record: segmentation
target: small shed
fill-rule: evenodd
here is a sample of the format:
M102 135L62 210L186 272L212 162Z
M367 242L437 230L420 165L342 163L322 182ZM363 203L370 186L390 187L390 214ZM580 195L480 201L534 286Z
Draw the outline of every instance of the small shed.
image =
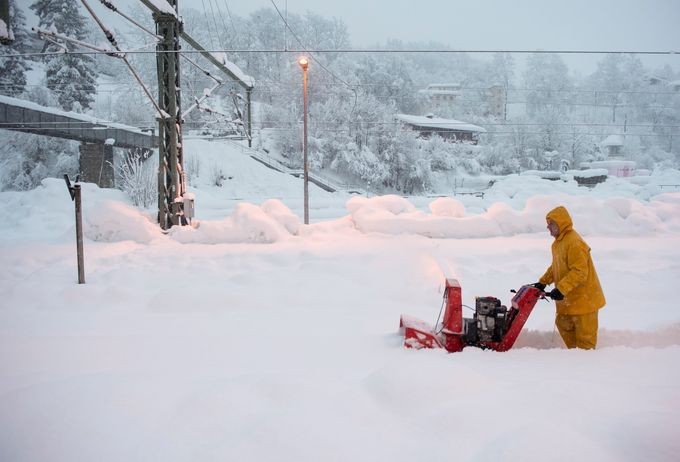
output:
M621 158L623 155L624 135L618 134L611 134L600 143L601 146L604 150L609 158Z
M465 122L453 119L447 119L436 117L431 114L420 116L404 114L396 114L395 119L404 125L419 132L421 137L428 138L434 134L441 136L445 140L456 142L461 141L467 141L477 145L478 133L486 133L485 129L479 126Z

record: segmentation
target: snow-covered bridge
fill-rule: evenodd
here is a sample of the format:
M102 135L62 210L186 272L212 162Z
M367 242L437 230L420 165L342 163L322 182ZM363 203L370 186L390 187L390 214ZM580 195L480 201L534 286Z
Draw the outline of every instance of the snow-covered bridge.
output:
M106 121L90 116L73 112L68 112L19 99L0 95L0 128L17 131L80 141L86 143L94 143L103 144L107 142L115 147L128 148L140 148L151 149L158 146L157 137L136 127Z
M73 112L68 112L15 98L0 95L0 128L28 133L80 141L80 173L83 181L96 183L102 187L112 187L114 179L113 170L113 148L140 149L147 152L158 146L158 137L139 128L106 121L90 116Z

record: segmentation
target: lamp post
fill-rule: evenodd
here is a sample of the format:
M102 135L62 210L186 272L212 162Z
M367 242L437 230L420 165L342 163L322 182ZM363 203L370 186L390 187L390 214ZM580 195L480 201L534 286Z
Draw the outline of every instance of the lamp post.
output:
M304 183L304 224L309 224L309 209L308 186L308 136L308 127L307 123L308 117L308 103L307 80L307 71L309 62L306 57L302 57L297 61L303 71L303 121L303 161Z

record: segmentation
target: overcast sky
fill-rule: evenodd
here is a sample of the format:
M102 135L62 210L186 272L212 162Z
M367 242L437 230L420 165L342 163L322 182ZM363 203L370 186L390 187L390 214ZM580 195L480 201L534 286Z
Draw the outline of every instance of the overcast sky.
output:
M680 51L680 0L470 0L466 1L446 0L332 0L274 0L280 10L303 14L307 10L329 17L338 17L347 25L353 46L358 48L367 47L393 39L408 41L434 41L462 49L568 50L655 51ZM271 0L226 0L231 13L244 16L262 7L273 8ZM654 59L654 64L667 62L680 70L680 56ZM598 57L580 57L587 69ZM224 9L225 0L212 0ZM566 58L570 61L576 61L576 57Z
M347 25L353 47L366 48L394 39L423 42L435 41L459 49L560 50L645 51L680 51L680 0L466 0L274 0L280 11L302 14L309 10L325 17L337 17ZM233 14L244 17L261 8L273 8L271 0L179 0L180 11L186 7L210 11L219 8L225 16L227 8ZM601 56L563 56L569 65L584 73L592 72ZM680 55L643 59L646 65L654 67L667 63L680 71ZM115 0L114 3L124 10L139 0ZM96 1L91 3L98 9L102 7Z
M326 16L337 16L347 24L354 46L362 47L392 39L408 41L438 41L456 48L570 49L589 50L680 50L680 0L470 0L466 1L446 0L344 0L340 1L322 0L274 0L281 11L303 13L308 10ZM273 8L270 0L226 0L232 13L244 16L261 7ZM224 0L213 0L214 4L224 6Z

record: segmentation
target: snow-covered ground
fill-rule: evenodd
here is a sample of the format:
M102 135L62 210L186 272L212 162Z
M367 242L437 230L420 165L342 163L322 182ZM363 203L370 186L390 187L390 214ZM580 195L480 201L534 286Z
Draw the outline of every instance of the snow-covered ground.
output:
M190 191L196 195L198 228L176 228L164 235L150 219L156 212L134 209L121 192L83 185L86 285L77 285L73 207L62 180L46 180L36 191L0 193L0 292L0 460L5 461L411 461L415 460L458 461L676 461L680 452L680 317L676 285L680 279L680 193L659 185L680 184L678 171L636 182L611 180L593 189L580 188L573 182L553 182L520 175L496 182L484 195L435 198L361 197L310 188L310 226L302 225L302 181L269 169L221 143L189 139L185 149L202 160ZM543 300L536 306L515 348L505 354L468 348L461 353L405 350L397 327L401 312L434 322L440 309L444 277L458 277L466 306L478 295L493 295L509 302L511 289L536 280L549 264L550 237L545 229L544 214L557 204L566 205L590 246L608 302L600 317L600 345L596 351L566 351L553 328L554 306ZM227 174L222 187L210 185L210 172L219 167Z

